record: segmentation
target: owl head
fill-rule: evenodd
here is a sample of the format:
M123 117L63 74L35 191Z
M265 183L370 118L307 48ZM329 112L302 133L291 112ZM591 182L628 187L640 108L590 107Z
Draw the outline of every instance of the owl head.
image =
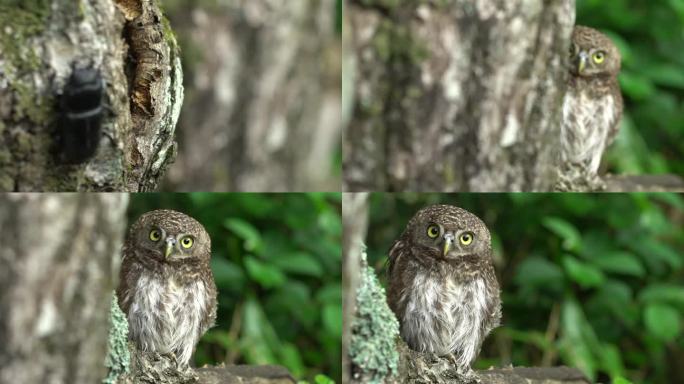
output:
M570 71L573 75L578 77L615 76L619 73L621 65L621 58L619 50L616 46L606 35L592 28L581 26L576 26L573 31L570 49L570 56L571 62Z
M126 243L132 246L140 257L150 258L159 262L172 263L190 261L208 261L210 257L211 247L209 235L201 224L191 217L182 213L171 210L156 210L143 214L130 229Z
M408 224L405 233L412 248L418 251L413 254L422 258L428 257L440 261L456 260L465 256L489 255L491 248L491 236L486 226L478 217L463 209L449 205L433 205L422 209L415 214Z

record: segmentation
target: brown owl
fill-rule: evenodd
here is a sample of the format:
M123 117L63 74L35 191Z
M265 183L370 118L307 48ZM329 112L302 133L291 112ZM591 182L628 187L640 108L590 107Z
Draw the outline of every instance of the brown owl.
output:
M491 330L499 325L501 316L500 293L492 262L491 237L486 225L476 216L458 207L447 205L434 205L422 209L415 214L400 237L394 243L389 252L388 303L400 322L401 335L409 347L417 351L448 357L455 361L459 371L468 375L473 374L470 365L477 356L484 338Z
M173 353L180 367L187 367L198 340L214 323L217 309L216 288L210 266L211 246L210 237L201 224L194 219L182 213L170 210L156 210L143 214L131 227L123 246L123 258L117 295L129 323L129 338L135 342L139 349L164 354Z
M573 167L581 170L580 174L586 179L596 178L603 152L616 138L623 110L623 102L617 77L620 71L621 63L620 52L612 41L605 35L594 29L582 26L576 26L573 32L570 50L571 66L568 86L563 105L563 120L561 128L561 160L565 168Z

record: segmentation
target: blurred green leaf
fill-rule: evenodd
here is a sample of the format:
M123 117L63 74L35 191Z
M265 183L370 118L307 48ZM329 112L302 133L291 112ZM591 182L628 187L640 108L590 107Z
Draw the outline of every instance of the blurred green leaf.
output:
M563 274L562 269L557 265L543 258L536 256L532 256L522 261L518 267L514 279L518 285L537 285L541 286L549 284L562 284Z
M683 285L657 283L646 286L639 294L639 300L648 303L670 303L684 306L684 285Z
M244 283L245 277L241 268L233 263L220 257L211 257L211 267L214 277L215 282L219 286L231 287L231 290L240 289Z
M572 280L574 281L584 288L595 287L601 285L604 280L604 275L599 269L587 263L582 262L569 255L564 255L562 261L565 270Z
M323 375L320 374L315 376L315 384L335 384L335 381L324 375Z
M261 236L258 230L249 223L239 218L229 218L224 221L224 226L238 236L244 240L244 249L250 252L255 252L261 245Z
M645 275L645 270L639 259L635 255L625 252L618 252L620 251L602 255L593 259L592 263L597 266L602 270L606 272L640 277Z
M613 384L632 384L632 382L628 380L623 377L617 377L613 380Z
M555 217L545 217L542 222L544 226L563 240L563 248L567 250L571 250L575 251L580 249L581 243L581 236L578 230L571 224L565 220Z
M658 339L668 342L673 340L680 334L680 315L677 310L669 306L660 304L650 304L646 306L644 313L644 321L648 332Z
M333 304L327 305L323 307L322 315L323 323L326 329L330 334L334 336L341 337L342 333L342 310L341 303L337 304Z
M274 288L283 285L287 279L285 275L278 269L274 266L270 264L264 263L257 259L251 256L246 256L244 259L244 264L249 276L258 283L265 288Z
M301 252L294 252L271 260L271 262L282 271L288 273L317 277L321 277L324 272L322 267L318 260L313 255Z

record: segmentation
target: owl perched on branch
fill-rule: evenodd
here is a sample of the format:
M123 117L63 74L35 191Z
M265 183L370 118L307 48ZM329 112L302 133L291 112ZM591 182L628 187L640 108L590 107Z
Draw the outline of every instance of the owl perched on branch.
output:
M388 281L388 303L400 322L401 336L411 349L446 357L454 361L459 372L472 376L471 364L477 356L484 338L491 330L499 325L501 316L500 293L492 262L491 237L486 225L476 216L458 207L447 205L434 205L422 209L415 214L400 237L394 243L389 252Z
M169 210L155 210L142 215L131 227L123 246L123 258L117 295L129 323L129 338L134 341L140 350L175 355L179 367L188 367L191 356L200 337L213 325L216 318L217 292L210 266L211 246L210 237L201 224L194 219L182 213Z
M617 135L623 110L623 102L617 77L621 66L621 56L615 44L605 35L594 29L582 26L576 26L573 32L570 50L571 63L568 87L563 104L563 120L561 130L561 160L566 173L570 168L579 169L582 178L588 180L596 179L602 155L607 147L614 141Z

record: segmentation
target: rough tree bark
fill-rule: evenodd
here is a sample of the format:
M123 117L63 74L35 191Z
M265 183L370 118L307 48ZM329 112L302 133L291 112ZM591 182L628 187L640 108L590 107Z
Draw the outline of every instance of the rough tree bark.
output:
M55 195L33 194L2 194L0 198L0 265L0 383L96 383L104 377L110 295L115 286L125 221L125 213L128 197L122 194L69 194Z
M418 1L350 0L347 11L354 67L354 113L343 140L345 190L479 191L550 190L555 180L556 152L559 144L560 112L565 86L564 62L575 17L575 0L512 0L436 0Z
M154 189L175 153L174 132L183 97L180 61L174 37L155 0L4 0L0 4L0 154L0 191L100 191L104 190L141 191ZM106 84L105 109L101 136L96 154L82 164L60 164L55 153L61 150L56 143L58 119L60 115L60 94L75 67L93 67L100 70Z
M186 69L186 101L179 125L179 161L170 169L167 188L177 190L295 191L305 190L340 190L340 174L334 171L333 155L340 147L340 67L341 41L335 30L335 0L231 0L220 2L181 0L167 9L184 51L184 65Z
M364 193L344 193L342 206L343 212L343 290L344 294L343 301L343 326L342 351L349 351L351 334L350 329L354 313L355 301L361 265L360 256L363 251L363 244L366 234L368 222L368 195ZM350 365L348 353L342 353L342 383L349 382Z

